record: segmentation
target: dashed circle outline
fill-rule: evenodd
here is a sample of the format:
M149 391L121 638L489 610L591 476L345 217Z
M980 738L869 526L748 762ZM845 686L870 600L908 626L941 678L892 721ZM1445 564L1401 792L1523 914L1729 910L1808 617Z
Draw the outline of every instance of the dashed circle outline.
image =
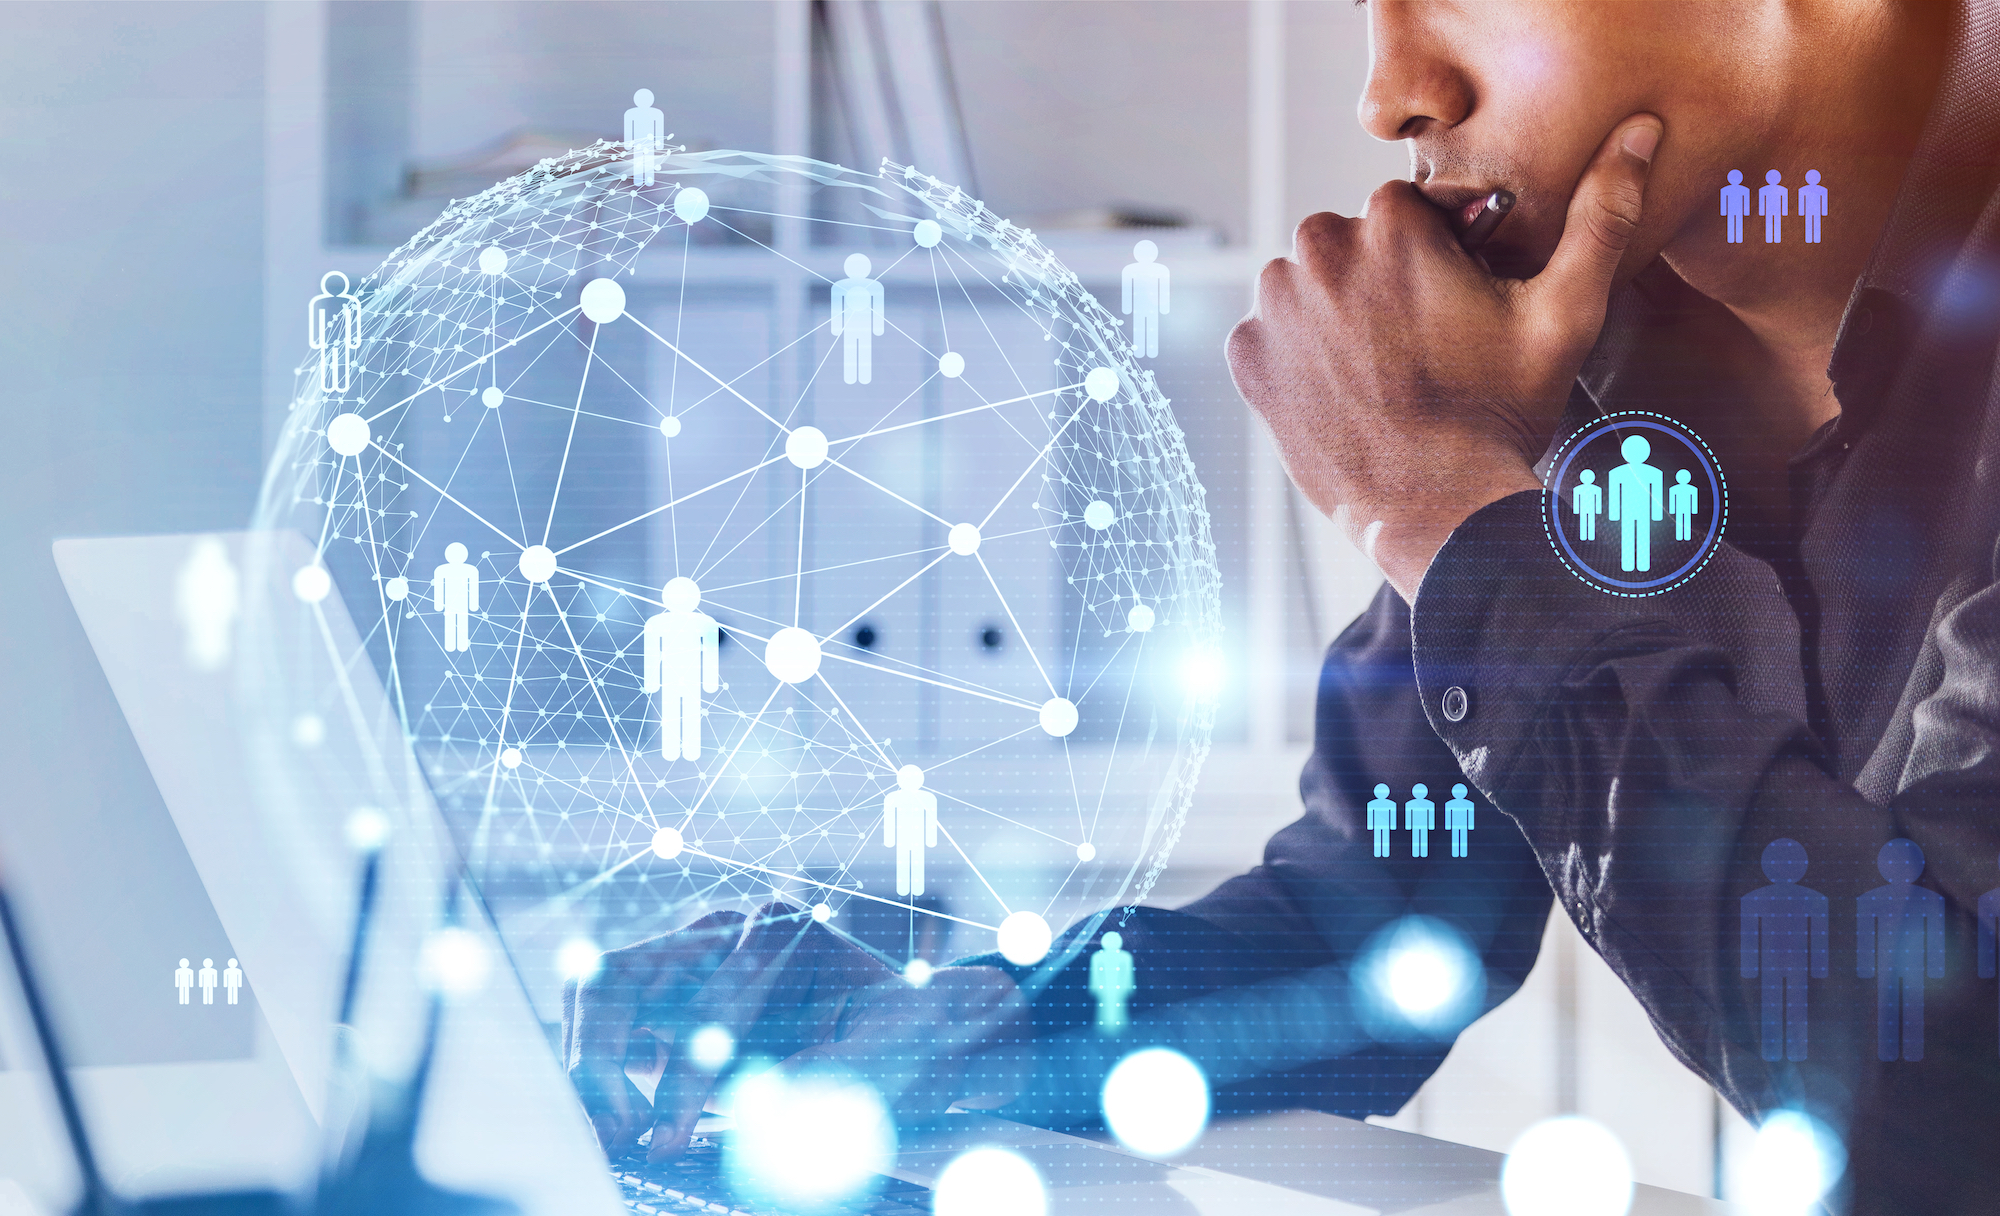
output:
M1704 439L1679 420L1650 410L1624 410L1600 416L1571 433L1556 450L1543 484L1542 523L1551 547L1565 569L1585 584L1605 594L1623 598L1646 598L1667 592L1684 584L1703 569L1721 546L1728 518L1728 487L1718 459ZM1621 590L1607 585L1578 558L1573 562L1564 552L1566 540L1554 521L1559 497L1555 490L1574 455L1573 449L1602 431L1616 427L1620 420L1657 419L1641 425L1671 433L1698 447L1721 508L1712 518L1710 537L1704 541L1704 550L1685 567L1684 572L1665 585L1646 590Z

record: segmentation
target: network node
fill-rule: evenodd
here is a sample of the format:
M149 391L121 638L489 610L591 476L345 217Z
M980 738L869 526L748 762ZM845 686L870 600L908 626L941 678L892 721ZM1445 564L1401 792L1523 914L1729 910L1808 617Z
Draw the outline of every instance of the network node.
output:
M671 860L679 856L683 850L684 844L682 833L674 827L664 826L656 830L651 839L650 849L655 856L663 860Z
M368 448L371 438L371 431L368 422L356 413L349 412L338 415L329 422L326 429L326 437L329 447L337 454L346 457L356 456Z
M773 677L784 683L797 684L812 678L820 667L823 655L820 641L806 630L796 627L787 627L774 634L767 645L765 656L766 665Z
M1081 862L1088 862L1094 860L1097 854L1096 846L1087 841L1076 845L1076 857Z
M938 364L940 374L948 378L958 378L963 374L966 365L964 357L960 354L955 352L948 352L940 357Z
M391 822L383 812L373 807L361 807L351 813L345 825L345 837L350 847L361 854L377 852L386 842L391 832Z
M1024 910L1013 912L1003 919L997 931L998 946L1004 958L1018 965L1027 966L1039 963L1047 954L1053 940L1052 932L1046 920L1036 913Z
M484 405L489 408L496 408L503 404L505 397L504 392L496 386L490 386L482 391L481 398Z
M388 600L392 602L401 602L407 598L409 591L409 583L407 578L403 576L396 576L387 580L384 587L384 592Z
M1109 528L1115 520L1115 511L1109 503L1102 500L1096 500L1088 504L1083 514L1084 521L1092 530L1102 531Z
M680 417L669 415L660 420L658 428L663 436L670 439L680 435L682 428Z
M926 248L935 248L940 242L943 235L943 228L936 220L926 219L918 222L912 232L917 245Z
M1150 632L1156 623L1156 614L1152 608L1143 604L1136 604L1127 612L1127 628L1136 633Z
M821 464L827 459L828 441L824 432L814 426L801 426L792 431L787 438L785 449L787 458L800 469L811 469Z
M478 267L481 272L488 275L499 275L505 272L509 259L506 251L498 246L489 246L481 251L478 258Z
M323 566L314 564L301 567L293 574L292 588L297 598L304 602L316 604L324 600L331 591L332 583L330 575Z
M528 582L535 584L547 583L557 569L557 559L553 551L546 545L537 544L526 547L519 557L518 567L521 574Z
M1113 369L1106 367L1098 367L1093 369L1086 375L1084 383L1085 391L1091 399L1100 402L1109 401L1119 390L1119 376Z
M579 302L584 316L593 322L602 325L614 321L625 313L626 297L623 287L612 278L601 277L588 282L581 291Z
M684 186L675 194L672 206L675 215L690 226L705 218L710 209L710 200L706 192L696 187Z
M501 764L510 770L520 768L522 761L522 754L519 748L510 746L502 750L500 757Z
M1064 737L1073 732L1079 721L1079 714L1076 706L1066 698L1057 697L1046 701L1039 711L1040 727L1051 737Z
M911 986L920 988L926 986L934 974L934 967L926 960L920 957L911 959L903 968L903 977Z
M811 912L812 919L817 923L825 923L833 917L833 909L825 902L814 903Z
M948 534L948 545L953 553L962 556L970 556L979 550L982 538L978 526L969 522L962 522L952 526Z

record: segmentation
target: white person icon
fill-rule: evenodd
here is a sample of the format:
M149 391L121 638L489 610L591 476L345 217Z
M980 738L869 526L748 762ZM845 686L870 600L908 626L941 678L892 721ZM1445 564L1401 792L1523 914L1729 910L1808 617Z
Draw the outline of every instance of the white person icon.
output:
M435 609L443 614L444 634L442 647L447 651L469 651L469 618L479 611L480 582L478 568L467 563L468 550L464 544L454 542L446 547L446 563L436 568L433 579L433 597Z
M884 799L884 845L897 850L897 894L907 896L925 894L925 849L937 845L937 797L923 788L924 772L915 764L905 764L897 772L898 788L891 791Z
M690 578L676 577L662 588L663 611L648 618L643 630L643 692L661 696L661 752L667 760L699 760L701 745L701 693L719 690L719 626L713 618L696 610L700 600L700 587Z

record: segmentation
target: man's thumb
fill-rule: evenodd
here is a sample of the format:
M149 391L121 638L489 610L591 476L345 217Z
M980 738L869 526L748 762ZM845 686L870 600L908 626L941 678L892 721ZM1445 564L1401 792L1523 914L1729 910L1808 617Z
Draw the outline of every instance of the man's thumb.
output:
M1623 122L1603 143L1582 176L1569 206L1562 237L1552 258L1537 280L1552 297L1556 308L1602 314L1615 272L1641 220L1644 189L1664 126L1659 117L1641 113Z

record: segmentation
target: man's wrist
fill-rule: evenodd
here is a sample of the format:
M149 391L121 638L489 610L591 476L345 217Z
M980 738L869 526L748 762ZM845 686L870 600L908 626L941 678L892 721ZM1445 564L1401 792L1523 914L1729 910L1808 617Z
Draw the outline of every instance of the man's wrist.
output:
M1433 560L1456 529L1486 506L1523 490L1541 490L1541 482L1527 468L1507 471L1482 482L1469 494L1462 491L1447 500L1392 505L1355 514L1359 523L1357 539L1363 549L1407 603L1414 603L1420 585Z

